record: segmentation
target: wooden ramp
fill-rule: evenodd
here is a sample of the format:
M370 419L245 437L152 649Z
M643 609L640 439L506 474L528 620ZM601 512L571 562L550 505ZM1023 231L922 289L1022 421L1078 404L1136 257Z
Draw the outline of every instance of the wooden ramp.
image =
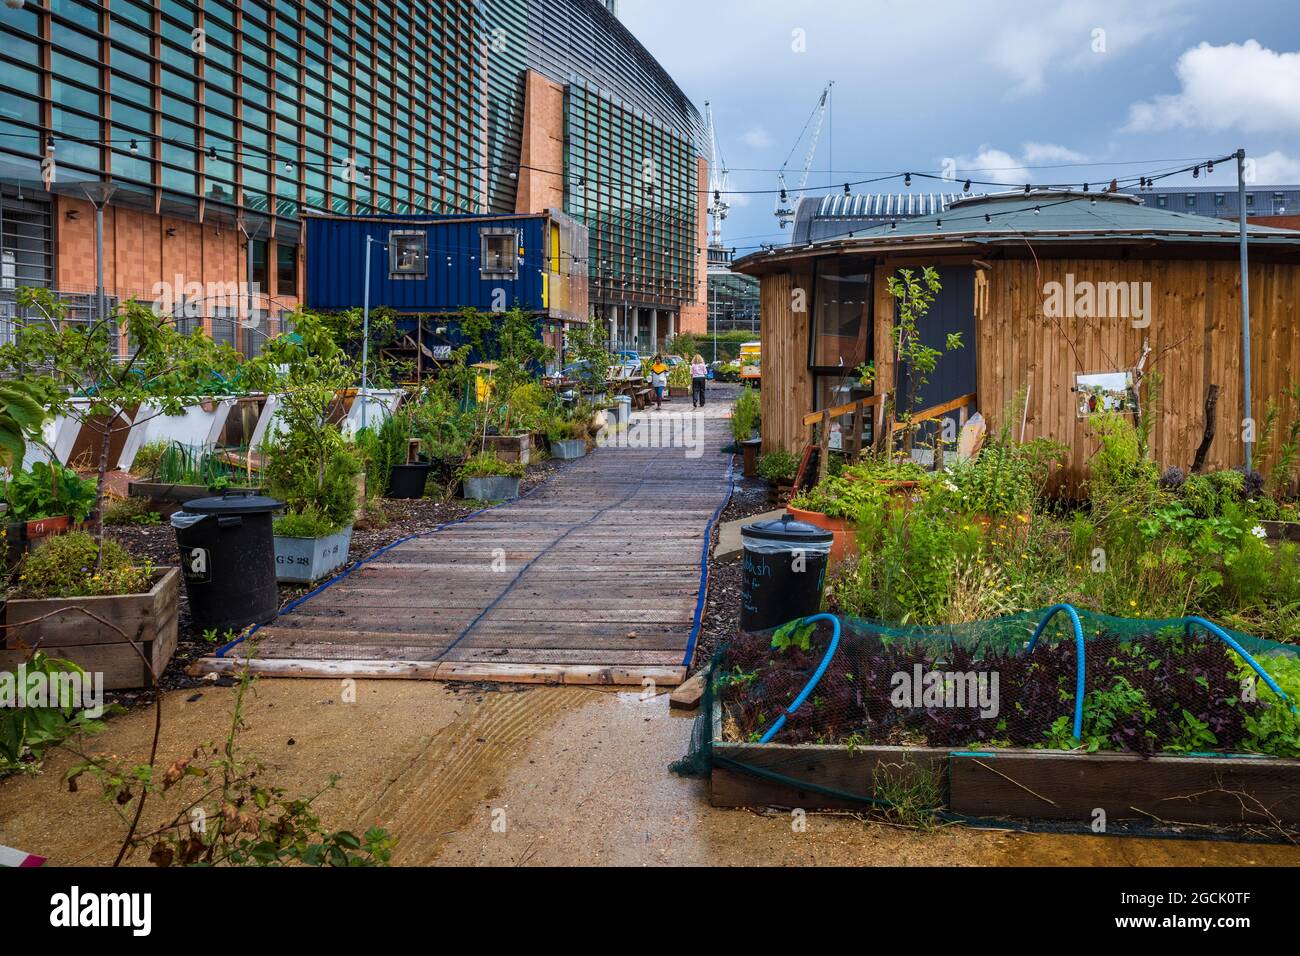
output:
M679 684L685 677L703 604L702 561L711 527L729 491L729 458L719 451L730 439L726 405L710 406L697 418L682 399L661 411L636 414L626 435L573 464L523 499L491 508L457 524L402 542L380 553L254 634L253 670L282 676L477 679L556 683ZM242 644L198 663L196 670L228 670L242 666L249 648Z

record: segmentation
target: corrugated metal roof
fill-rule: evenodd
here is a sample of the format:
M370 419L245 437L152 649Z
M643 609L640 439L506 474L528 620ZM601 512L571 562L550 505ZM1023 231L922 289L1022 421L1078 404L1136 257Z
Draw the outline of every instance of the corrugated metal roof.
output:
M917 217L941 213L953 203L970 196L961 192L946 192L930 193L910 191L898 193L866 193L849 195L833 193L820 197L811 197L801 200L797 209L791 240L791 244L802 244L840 235L859 224L865 226L884 219Z
M833 246L864 248L896 241L969 243L983 245L1018 242L1030 237L1035 242L1081 242L1104 241L1232 244L1238 241L1238 224L1234 221L1199 216L1142 205L1135 196L1119 193L1087 193L1052 189L959 198L940 213L911 219L899 218L870 223L839 223L839 229L811 242L786 246L744 257L735 264L737 271L761 260ZM1247 237L1252 245L1300 247L1300 231L1248 224Z
M923 236L943 237L948 234L974 234L984 241L1013 240L1029 234L1043 240L1055 236L1068 239L1134 237L1140 235L1154 239L1177 238L1187 241L1236 241L1239 227L1233 222L1144 206L1131 196L1120 194L1088 194L1077 192L1039 191L1028 194L1010 193L984 197L959 199L940 213L915 218L871 224L854 229L852 238ZM1254 241L1300 244L1300 231L1253 225L1248 226L1248 237ZM849 240L847 230L837 235L824 237L820 242Z

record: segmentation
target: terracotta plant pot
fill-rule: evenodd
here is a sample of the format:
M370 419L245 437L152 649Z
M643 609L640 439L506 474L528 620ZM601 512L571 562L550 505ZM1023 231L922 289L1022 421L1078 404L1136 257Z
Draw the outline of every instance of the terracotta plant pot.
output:
M836 564L846 559L856 559L859 552L855 527L851 519L829 516L820 512L801 509L788 505L787 510L795 519L832 532L833 538L830 555L831 565Z

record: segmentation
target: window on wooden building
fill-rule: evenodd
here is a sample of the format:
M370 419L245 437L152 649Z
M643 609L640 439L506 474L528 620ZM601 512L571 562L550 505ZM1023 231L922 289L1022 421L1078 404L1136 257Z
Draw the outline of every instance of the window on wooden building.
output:
M872 358L872 277L871 266L866 259L839 258L818 262L812 304L812 319L809 367L822 370L851 370Z

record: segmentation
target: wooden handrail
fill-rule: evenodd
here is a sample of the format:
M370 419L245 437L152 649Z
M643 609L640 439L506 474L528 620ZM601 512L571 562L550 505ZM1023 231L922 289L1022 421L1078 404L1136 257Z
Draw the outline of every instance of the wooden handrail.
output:
M831 418L835 418L855 412L860 407L864 408L876 406L881 400L882 396L874 395L828 409L817 410L804 415L802 421L804 426L810 426L822 421L828 411Z
M898 431L907 427L923 421L939 417L947 413L975 403L977 399L977 393L970 393L944 403L921 410L905 422L894 422L893 431Z

